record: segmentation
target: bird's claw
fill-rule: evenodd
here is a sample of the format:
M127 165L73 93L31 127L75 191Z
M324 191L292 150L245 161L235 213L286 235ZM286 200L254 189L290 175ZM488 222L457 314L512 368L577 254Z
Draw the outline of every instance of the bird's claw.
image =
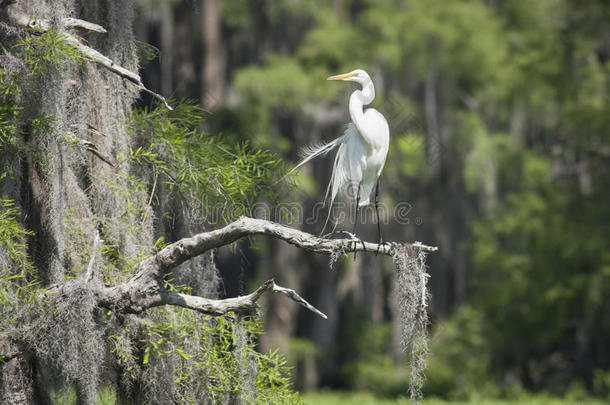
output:
M366 248L364 240L354 235L351 236L353 236L352 240L353 238L354 248L353 246L354 252L354 260L355 262L357 250L357 245L359 241L362 245L364 253L365 251L366 253Z
M356 249L358 241L359 242L362 244L363 250L365 253L366 251L365 241L363 239L356 237L354 239L354 249Z
M376 254L377 256L381 248L381 246L386 246L386 245L390 248L392 248L392 243L381 240L380 240L377 247Z
M354 253L354 259L355 261L357 250L357 244L361 242L363 249L364 253L366 250L365 241L357 236L353 233L348 231L342 230L340 230L333 233L335 233L345 235L350 239L348 246L350 246L350 249L353 249ZM351 248L352 242L353 244L353 248Z

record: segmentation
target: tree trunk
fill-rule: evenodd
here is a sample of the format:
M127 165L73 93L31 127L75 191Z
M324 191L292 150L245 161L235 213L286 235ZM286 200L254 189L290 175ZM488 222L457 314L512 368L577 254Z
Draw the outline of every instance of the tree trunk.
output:
M439 75L439 70L435 67L431 67L428 72L425 79L424 100L425 113L427 133L427 154L428 164L434 175L437 175L440 169L441 159L441 132L437 94Z
M203 0L202 29L203 40L205 48L202 72L202 82L201 97L204 108L211 110L217 108L223 104L224 80L222 49L221 22L221 13L219 0Z
M0 30L0 40L10 52L18 52L18 47L12 47L19 37L42 35L49 30L65 33L67 17L87 19L93 31L65 36L66 43L84 51L95 50L112 59L114 65L103 68L100 61L84 63L82 67L65 60L59 67L51 56L49 61L38 60L31 63L48 63L39 71L32 71L19 65L2 65L16 78L23 76L30 78L21 82L21 104L27 106L23 113L21 150L37 152L6 155L6 149L1 150L3 164L18 161L20 165L7 164L7 168L20 166L20 173L12 173L21 179L21 189L6 195L17 203L26 219L25 226L34 232L29 241L29 253L44 287L66 284L66 279L73 278L75 269L86 269L91 256L88 252L100 221L104 221L103 236L107 241L116 241L117 251L124 257L133 259L142 252L140 246L151 246L152 235L137 214L116 208L138 203L138 195L120 196L107 186L113 172L108 163L98 157L129 153L130 142L125 123L137 91L132 83L127 84L116 73L119 68L137 72L137 62L132 30L132 1L115 1L102 7L96 1L54 2L31 0L8 5L0 17L4 25ZM76 314L87 305L82 301L83 307L74 306L72 315L65 318L68 323L50 331L45 339L39 338L35 324L28 331L32 344L19 355L0 368L3 394L7 402L44 403L51 390L62 390L59 378L67 378L75 385L78 403L93 403L97 394L97 382L101 372L99 358L90 363L97 350L89 351L87 345L70 347L66 342L75 343L77 339L71 333L87 336L95 331L70 329L82 320ZM19 31L23 23L33 16L43 32ZM114 178L115 187L128 187L126 178ZM142 232L133 232L128 229L135 225L142 226ZM76 367L81 360L87 369L86 373ZM86 44L76 38L80 35L88 35ZM62 315L59 309L45 320ZM79 350L86 350L87 354L79 357ZM90 145L88 149L76 145ZM6 27L16 27L18 32Z
M171 5L166 2L161 2L160 6L161 20L161 53L160 57L161 69L161 93L164 94L169 95L173 94L173 86L174 48L175 44L174 35L175 30L173 10Z
M196 87L197 81L196 67L193 62L195 60L193 40L193 33L194 17L193 5L189 2L181 2L177 5L175 13L177 21L181 23L176 25L175 36L175 85L175 98L194 98L198 96L199 92Z

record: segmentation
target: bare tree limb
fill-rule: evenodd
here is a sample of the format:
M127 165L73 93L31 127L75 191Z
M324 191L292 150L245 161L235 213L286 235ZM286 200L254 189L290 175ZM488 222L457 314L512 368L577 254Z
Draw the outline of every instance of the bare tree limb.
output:
M215 248L228 245L244 237L256 235L266 235L283 240L300 248L317 253L328 254L339 252L365 251L376 252L378 247L381 254L390 255L394 253L394 245L383 245L352 239L326 239L270 221L245 217L241 218L222 228L183 239L166 247L156 254L144 260L138 265L136 274L124 283L105 288L100 294L99 299L100 305L118 312L137 313L149 308L162 305L176 305L214 315L223 314L230 311L250 311L255 307L255 303L263 292L269 289L286 295L301 305L325 318L326 316L302 298L293 290L276 285L271 279L254 292L245 296L220 300L214 300L167 291L164 285L164 277L174 268L184 262ZM434 251L438 248L416 242L410 246L416 250Z
M140 76L136 73L129 70L117 64L109 58L96 50L83 44L75 37L69 34L65 34L67 42L74 47L81 53L83 57L102 66L108 70L134 83L139 89L148 93L164 103L164 104L169 110L173 110L164 97L157 93L145 87L141 80Z
M94 49L84 44L75 36L67 32L63 32L67 43L77 49L84 58L98 64L121 77L130 81L136 85L139 90L147 92L157 99L163 102L169 110L173 109L167 102L165 98L159 94L145 87L139 75L117 64L111 59ZM37 31L44 32L48 31L52 26L50 21L38 19L22 13L9 10L8 14L12 23L23 28L29 28ZM64 29L77 28L83 28L88 30L103 33L107 32L104 28L96 24L83 20L72 18L67 18L61 21L60 28Z
M166 247L156 254L146 259L139 264L137 273L128 283L140 283L140 280L153 280L160 281L166 273L176 266L209 250L233 243L235 241L248 236L261 235L266 235L283 240L298 247L315 253L332 254L336 252L373 251L388 255L393 254L393 244L379 244L352 239L329 239L321 238L305 232L266 220L242 217L236 221L224 227L213 231L201 233L189 238L184 238ZM412 247L429 252L439 249L416 242Z
M325 319L327 319L327 316L309 303L305 300L297 293L294 290L282 287L274 283L273 286L273 292L279 292L286 295L293 300L301 305Z
M327 316L298 295L294 290L279 286L271 279L262 284L258 289L248 295L216 300L185 294L170 291L162 290L145 295L140 295L132 296L129 305L121 307L121 312L138 313L149 308L165 305L173 305L194 310L206 314L216 316L222 315L231 312L239 312L239 313L255 311L258 307L256 303L263 293L269 290L282 293L286 295L293 300L311 311L327 320ZM116 306L111 305L115 300L117 289L111 288L106 290L106 296L102 306L116 310Z
M208 232L201 233L189 238L184 238L166 247L155 255L141 262L139 267L140 271L135 277L139 279L154 268L158 271L160 276L172 268L211 249L226 245L247 236L266 235L283 240L298 247L315 253L330 254L337 252L370 251L375 253L379 247L379 253L389 255L393 254L393 244L378 245L377 243L365 242L353 239L328 239L318 237L303 231L265 220L246 217L241 218L223 228ZM436 251L437 247L424 245L420 242L416 242L411 246L417 249L429 252Z
M94 31L100 33L105 33L107 32L105 28L97 24L93 23L83 20L75 18L66 18L62 20L62 26L64 29L79 28L85 29L90 31Z

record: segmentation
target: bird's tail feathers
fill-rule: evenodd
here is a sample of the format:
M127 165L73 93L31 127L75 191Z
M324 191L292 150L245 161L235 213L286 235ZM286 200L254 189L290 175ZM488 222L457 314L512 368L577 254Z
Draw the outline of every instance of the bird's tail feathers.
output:
M336 196L339 183L340 183L337 178L339 174L337 173L337 169L339 162L341 158L341 148L335 157L333 165L332 175L327 187L324 199L324 203L329 200L328 209L328 214L323 227L320 233L322 235L331 217L334 200Z
M328 223L331 216L333 204L338 191L345 185L348 179L346 163L345 148L345 144L349 139L359 135L355 126L351 123L347 124L343 135L327 143L311 145L304 148L301 153L303 159L279 181L283 180L299 168L313 159L319 156L324 156L334 149L340 147L334 160L332 174L326 190L324 201L329 201L329 211L324 225L320 234L321 236Z
M284 178L290 175L297 169L313 159L319 156L323 156L327 154L332 150L343 143L345 136L341 136L327 143L323 144L316 144L307 146L302 149L301 154L303 159L282 178Z
M349 181L348 178L348 170L346 143L350 139L359 136L358 132L353 123L348 123L345 128L344 135L337 139L343 139L334 160L331 178L328 184L325 195L324 202L328 201L328 214L320 235L322 235L330 220L334 201L340 189L343 189ZM337 225L336 223L333 232Z

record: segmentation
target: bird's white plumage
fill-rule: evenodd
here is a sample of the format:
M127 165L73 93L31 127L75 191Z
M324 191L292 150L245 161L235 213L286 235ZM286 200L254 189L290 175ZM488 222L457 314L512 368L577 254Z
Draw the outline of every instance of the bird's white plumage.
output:
M352 122L348 124L342 136L326 144L309 147L305 152L305 157L293 170L297 168L318 156L322 156L338 147L333 166L332 174L326 193L326 198L330 198L331 207L338 193L350 191L353 199L355 193L359 188L359 207L370 204L370 196L384 166L389 146L389 128L386 120L383 115L376 110L371 108L364 110L363 106L371 103L375 96L375 91L372 81L367 73L360 68L349 73L330 77L329 80L336 80L353 81L362 85L362 89L355 90L350 97L349 104L349 110Z

